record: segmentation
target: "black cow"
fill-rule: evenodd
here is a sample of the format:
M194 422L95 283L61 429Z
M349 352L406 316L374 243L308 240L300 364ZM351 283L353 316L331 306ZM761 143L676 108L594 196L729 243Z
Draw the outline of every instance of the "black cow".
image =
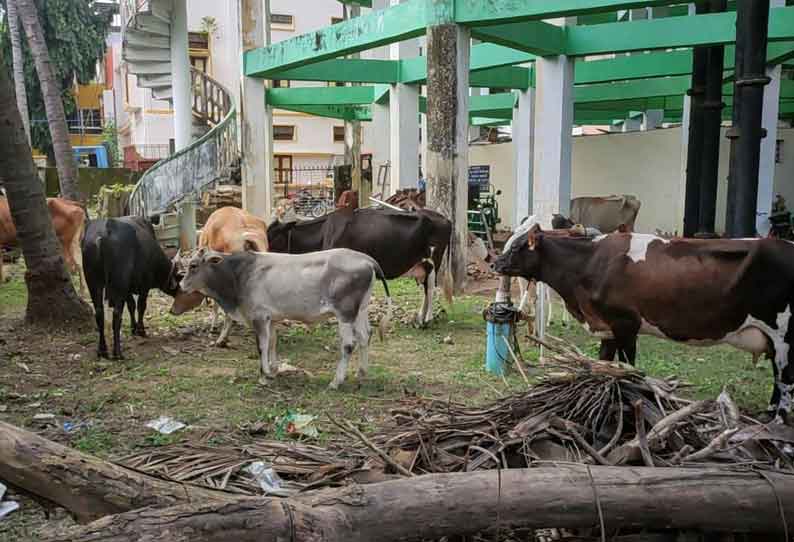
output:
M146 219L135 217L124 217L116 219L100 219L89 222L82 244L83 261L87 283L95 311L96 322L99 335L98 356L108 358L104 329L104 298L113 310L113 358L123 359L120 341L120 331L124 305L127 304L131 321L131 331L133 335L146 336L143 320L149 291L155 287L172 296L177 293L179 280L175 273L176 267L168 258L156 240L152 225ZM133 294L138 296L137 304L138 316L136 321L135 312L135 301Z
M368 255L377 261L388 280L406 275L413 276L424 289L424 303L417 316L417 323L421 326L426 325L432 318L433 289L436 283L436 275L448 246L452 230L451 222L436 212L424 209L413 212L402 212L382 209L363 208L355 210L341 209L315 220L299 222L275 222L268 227L268 239L270 251L298 254L334 248L348 248ZM451 298L451 288L445 286L445 293Z

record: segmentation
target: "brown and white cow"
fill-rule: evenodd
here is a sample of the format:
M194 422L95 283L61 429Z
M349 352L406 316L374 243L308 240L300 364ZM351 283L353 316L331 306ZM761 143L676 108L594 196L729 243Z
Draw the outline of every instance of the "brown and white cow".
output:
M55 232L62 246L64 259L69 271L79 273L81 294L86 291L80 243L85 229L86 217L85 213L78 203L60 198L47 198L47 203ZM17 232L11 216L9 205L6 197L0 195L0 283L3 282L2 254L4 246L12 246L17 244Z
M588 227L595 228L604 233L611 233L619 230L624 231L633 231L637 215L642 203L633 195L612 196L605 197L579 197L571 200L571 206L570 217L566 218L561 215L554 215L552 226L557 229L568 228L578 224Z
M222 207L211 214L204 226L199 237L199 248L208 248L215 251L228 254L247 251L260 252L268 252L267 225L264 220L236 207ZM199 292L187 293L180 291L175 297L171 310L172 314L178 315L191 310L201 304L205 297ZM215 342L218 347L226 344L233 320L227 313L223 328L219 337ZM219 308L215 303L211 329L215 329Z
M794 301L794 244L774 239L718 240L664 239L648 234L616 233L593 239L550 235L536 225L520 238L497 260L496 269L501 274L538 280L551 286L563 299L569 312L601 339L600 358L610 360L617 354L622 361L635 362L637 334L646 334L694 345L728 344L756 355L765 353L772 361L775 384L770 406L777 420L791 420L794 385L794 354L790 347L794 337L794 324L791 320L791 306Z

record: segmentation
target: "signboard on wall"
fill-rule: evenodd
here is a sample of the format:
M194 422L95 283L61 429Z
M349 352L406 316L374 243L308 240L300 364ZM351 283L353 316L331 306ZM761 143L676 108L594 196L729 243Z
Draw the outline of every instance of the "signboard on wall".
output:
M490 165L474 165L469 167L468 181L469 185L476 185L482 188L487 188L490 183Z

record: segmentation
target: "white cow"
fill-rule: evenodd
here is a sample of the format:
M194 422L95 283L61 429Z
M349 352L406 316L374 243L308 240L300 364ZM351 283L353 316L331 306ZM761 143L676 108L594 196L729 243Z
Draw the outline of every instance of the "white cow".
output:
M329 388L336 389L344 381L349 360L354 349L358 346L360 359L358 377L364 377L368 367L368 345L370 337L370 329L367 312L373 286L373 277L382 281L386 292L388 309L378 328L382 337L391 314L391 299L383 273L378 263L367 255L347 249L336 249L297 255L274 253L245 252L230 254L201 249L189 259L186 273L179 286L187 293L198 291L216 301L227 314L237 321L247 323L253 327L260 355L261 373L260 383L265 384L277 368L273 323L284 320L314 323L334 316L338 319L341 348L341 358Z

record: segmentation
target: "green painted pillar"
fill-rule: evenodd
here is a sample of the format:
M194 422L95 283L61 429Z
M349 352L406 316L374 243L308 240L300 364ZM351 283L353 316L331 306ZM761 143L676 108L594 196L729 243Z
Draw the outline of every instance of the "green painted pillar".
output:
M462 292L466 280L467 256L468 140L468 122L470 43L470 33L468 29L454 23L454 0L429 0L427 6L427 125L427 146L426 175L429 206L451 220L453 227L448 254L448 264L442 271L441 281L446 291L451 287L457 292Z

